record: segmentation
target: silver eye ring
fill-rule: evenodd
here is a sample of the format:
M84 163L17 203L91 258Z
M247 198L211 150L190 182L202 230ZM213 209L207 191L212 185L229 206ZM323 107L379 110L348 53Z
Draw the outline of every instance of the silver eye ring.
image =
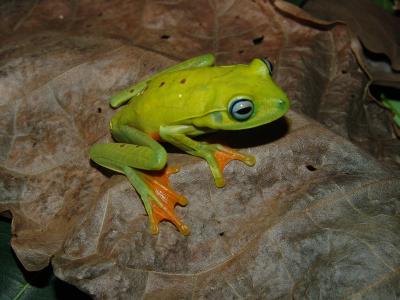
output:
M252 101L248 99L244 98L240 98L232 101L229 106L229 112L232 117L236 120L240 121L244 121L250 118L254 111L254 105Z

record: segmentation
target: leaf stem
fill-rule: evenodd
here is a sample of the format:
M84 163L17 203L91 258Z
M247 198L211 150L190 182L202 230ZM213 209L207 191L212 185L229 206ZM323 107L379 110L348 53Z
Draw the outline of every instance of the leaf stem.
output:
M16 300L20 298L25 291L30 285L29 283L26 283L16 296L12 299L15 300Z

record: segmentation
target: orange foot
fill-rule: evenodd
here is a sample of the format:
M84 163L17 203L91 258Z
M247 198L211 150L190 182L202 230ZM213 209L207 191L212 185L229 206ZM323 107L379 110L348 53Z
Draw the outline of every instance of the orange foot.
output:
M252 167L255 163L255 158L252 156L243 154L228 147L220 145L217 145L217 150L215 153L215 157L217 161L219 167L221 171L223 171L225 167L230 161L234 160L238 160L243 162L247 165Z
M164 220L172 222L183 235L189 235L190 231L189 227L183 223L176 215L174 211L174 208L176 204L184 206L188 203L187 199L183 196L177 193L170 187L169 176L174 173L178 172L179 168L165 167L162 171L148 172L142 172L142 177L148 186L155 194L157 199L150 200L152 211L151 215L149 214L151 230L151 234L158 234L159 230L158 224Z
M224 187L225 183L223 176L223 172L225 167L230 161L234 160L238 160L243 162L249 166L253 166L256 161L254 157L250 155L246 155L239 152L228 147L217 144L211 145L205 145L205 150L213 154L212 156L205 156L209 164L212 173L214 177L214 180L217 187Z

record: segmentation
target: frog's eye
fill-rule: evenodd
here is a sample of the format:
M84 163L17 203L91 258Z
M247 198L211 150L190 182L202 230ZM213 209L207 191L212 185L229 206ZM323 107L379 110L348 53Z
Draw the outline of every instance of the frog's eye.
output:
M242 98L238 99L236 99L231 102L229 106L229 112L233 118L239 121L243 121L248 119L252 114L254 110L254 107L253 102L248 99Z
M269 74L272 75L273 73L273 64L266 58L262 58L261 60L265 63L269 71Z

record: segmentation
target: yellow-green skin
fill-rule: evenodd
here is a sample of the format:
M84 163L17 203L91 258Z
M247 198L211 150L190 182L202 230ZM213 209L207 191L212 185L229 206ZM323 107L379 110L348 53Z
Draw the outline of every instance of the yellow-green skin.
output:
M192 125L198 128L206 128L216 130L239 130L259 126L278 119L288 110L289 104L286 94L274 83L264 62L256 58L250 65L240 65L213 67L213 66L197 68L162 74L150 80L143 92L130 101L126 106L116 113L111 122L111 126L118 124L127 124L149 134L159 133L160 126L173 125ZM245 121L237 121L228 114L228 106L231 100L243 96L248 99L252 99L255 107L253 116Z
M110 122L111 132L117 143L95 144L90 148L90 158L99 165L124 174L140 195L150 220L151 230L154 234L158 232L158 223L162 220L168 220L174 223L181 233L189 235L189 229L176 216L172 210L175 203L186 204L185 199L172 191L168 185L160 185L161 181L154 180L139 170L162 170L167 162L167 153L158 141L168 142L190 154L204 158L209 164L216 186L220 187L224 186L223 169L227 162L233 159L241 160L248 165L254 165L256 159L249 155L242 154L218 144L214 145L196 141L189 137L217 130L237 130L255 127L274 121L282 116L287 112L289 105L288 97L272 80L269 67L263 60L255 59L248 65L214 66L214 56L208 54L190 59L160 72L111 97L111 107L117 107L127 102L129 103L118 111ZM232 111L232 103L241 102L244 98L253 107L252 111L246 115L246 119L238 119ZM245 110L240 110L241 116ZM165 193L162 197L160 193Z

